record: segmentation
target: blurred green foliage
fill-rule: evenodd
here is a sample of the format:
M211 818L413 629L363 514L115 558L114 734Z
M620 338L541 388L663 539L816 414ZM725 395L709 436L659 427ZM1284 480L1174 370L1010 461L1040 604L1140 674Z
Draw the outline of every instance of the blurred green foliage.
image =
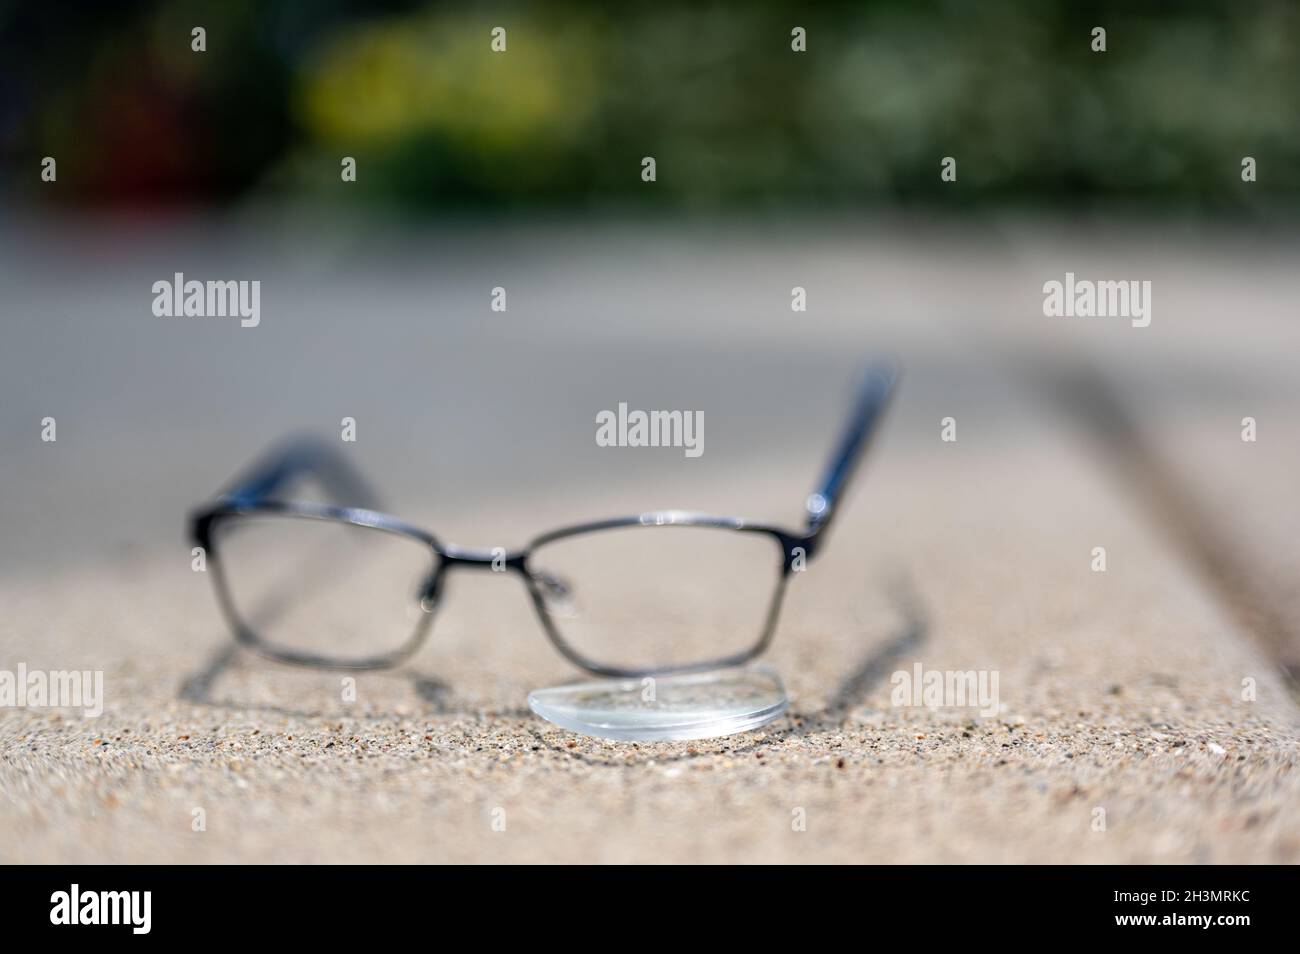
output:
M494 205L734 207L900 203L1072 205L1100 200L1141 201L1220 211L1251 211L1294 199L1300 168L1300 5L1292 2L985 2L707 3L664 2L632 5L289 2L218 2L73 6L57 11L7 10L2 16L6 73L0 132L5 180L13 197L74 202L163 203L302 198L423 210ZM45 154L60 158L59 189L41 188L37 167ZM345 154L358 160L358 182L341 187L338 165ZM1259 162L1259 183L1243 185L1239 163L1248 154ZM190 52L190 27L208 29L208 53ZM958 183L939 182L943 156L957 158ZM641 157L657 158L657 183L641 182ZM493 26L507 28L507 52L489 49ZM1092 27L1107 29L1107 52L1090 50ZM807 29L807 53L790 50L795 25Z

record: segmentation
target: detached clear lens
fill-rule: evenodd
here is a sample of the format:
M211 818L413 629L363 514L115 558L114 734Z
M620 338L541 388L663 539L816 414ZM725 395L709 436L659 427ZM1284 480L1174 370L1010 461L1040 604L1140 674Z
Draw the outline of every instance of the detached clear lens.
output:
M777 718L789 704L782 682L775 672L763 667L729 669L706 673L676 674L643 679L600 680L536 690L529 694L530 707L539 715L557 725L584 734L626 741L653 741L713 738L757 728Z

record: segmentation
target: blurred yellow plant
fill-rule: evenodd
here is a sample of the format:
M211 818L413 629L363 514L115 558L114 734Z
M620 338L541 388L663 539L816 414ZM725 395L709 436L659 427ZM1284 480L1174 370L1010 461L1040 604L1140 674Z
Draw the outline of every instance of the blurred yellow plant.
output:
M436 14L355 26L332 36L308 62L299 78L296 111L304 128L321 143L357 146L397 141L410 136L436 132L467 151L500 152L570 138L580 130L596 105L599 45L587 28L546 24L505 14L497 21ZM507 48L503 53L491 50L491 31L496 25L507 28Z

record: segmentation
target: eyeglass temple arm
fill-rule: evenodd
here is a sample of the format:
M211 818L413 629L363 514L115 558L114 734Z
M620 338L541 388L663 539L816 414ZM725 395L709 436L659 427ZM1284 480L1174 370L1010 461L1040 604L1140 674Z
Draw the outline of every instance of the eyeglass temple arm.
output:
M305 437L279 444L262 456L221 495L227 499L245 505L260 503L305 477L315 479L337 505L367 509L380 509L379 498L350 461L333 444L318 438Z
M896 384L898 373L893 364L872 365L866 370L848 421L818 488L807 498L806 507L807 518L806 531L810 537L830 524L840 493L854 472L878 424Z

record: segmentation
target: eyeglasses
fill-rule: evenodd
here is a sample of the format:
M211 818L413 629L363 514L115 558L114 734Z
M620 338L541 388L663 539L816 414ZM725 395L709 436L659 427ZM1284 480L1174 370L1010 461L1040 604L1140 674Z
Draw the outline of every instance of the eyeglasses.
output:
M443 544L432 534L379 510L369 487L332 444L309 440L286 444L265 457L210 506L192 516L192 537L204 550L219 603L238 640L259 653L283 662L339 669L373 669L396 665L416 651L428 635L450 571L465 568L517 574L523 581L547 635L566 659L595 674L629 676L703 670L741 664L760 654L771 642L787 582L817 553L845 487L895 386L892 367L874 367L866 372L848 422L818 489L806 499L806 527L799 533L734 517L678 511L653 511L560 528L537 537L522 550L475 549ZM281 498L292 484L314 478L335 504Z

